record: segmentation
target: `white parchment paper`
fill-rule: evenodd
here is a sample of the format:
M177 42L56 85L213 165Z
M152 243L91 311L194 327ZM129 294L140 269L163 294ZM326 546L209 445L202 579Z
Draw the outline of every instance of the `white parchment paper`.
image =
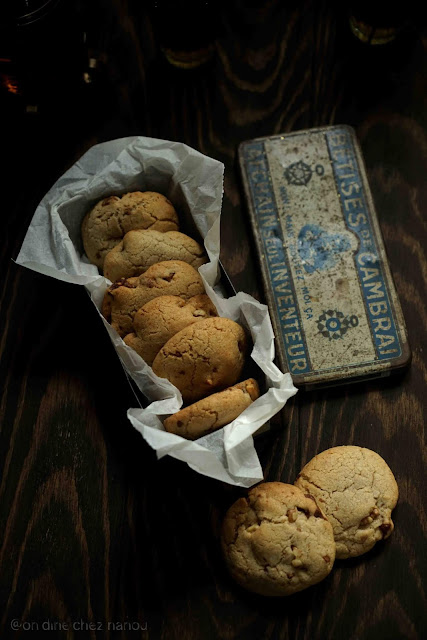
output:
M87 259L83 250L80 229L84 215L99 200L109 195L148 190L161 192L172 201L178 212L183 230L191 235L199 233L203 239L210 261L199 269L207 291L221 315L242 323L250 331L254 343L252 357L265 375L268 390L229 425L194 442L164 431L161 418L178 411L182 404L181 394L171 383L158 377L136 352L129 348L105 320L101 318L127 373L151 404L145 408L129 408L128 419L160 457L170 455L185 462L199 473L236 485L248 487L262 479L263 473L253 442L253 434L284 406L288 398L296 393L290 374L283 374L274 364L274 336L267 307L243 292L225 299L218 284L220 244L220 217L223 189L223 164L181 143L142 137L129 137L100 144L93 147L55 183L37 208L16 261L23 266L67 282L83 285L89 293L99 314L104 293L109 283Z

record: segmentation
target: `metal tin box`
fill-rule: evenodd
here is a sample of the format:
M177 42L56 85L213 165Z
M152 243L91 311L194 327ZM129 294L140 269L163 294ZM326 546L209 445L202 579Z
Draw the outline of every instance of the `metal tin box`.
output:
M266 295L274 325L280 365L291 373L295 385L308 387L382 376L409 363L410 353L403 316L391 275L360 149L353 128L346 126L331 126L252 140L242 143L239 149L239 159L244 187L261 266Z

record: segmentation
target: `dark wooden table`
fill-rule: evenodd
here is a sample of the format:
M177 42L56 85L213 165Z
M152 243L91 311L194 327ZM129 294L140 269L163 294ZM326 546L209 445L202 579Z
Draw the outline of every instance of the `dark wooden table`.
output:
M43 42L52 54L36 64L27 50L26 65L35 64L35 96L2 95L2 129L4 169L2 195L1 387L0 486L0 565L1 637L194 639L199 638L342 640L416 639L426 637L426 512L424 427L426 388L426 266L425 255L427 188L427 38L423 17L412 12L408 28L394 43L380 47L364 46L352 36L343 3L230 0L219 5L214 58L194 72L176 69L164 62L145 2L98 0L89 9L79 2L68 2L69 17ZM258 266L239 180L236 153L239 142L255 137L334 123L353 125L360 141L392 271L405 317L413 353L411 369L388 379L297 394L278 418L275 430L255 442L267 480L293 481L303 464L321 450L346 443L364 446L381 453L395 473L400 492L392 537L361 558L338 562L325 582L287 599L266 599L243 592L228 577L219 550L218 531L223 513L242 491L201 476L171 458L159 460L126 419L126 409L136 403L109 341L84 290L21 268L13 263L37 204L56 179L94 143L134 134L181 141L225 163L225 191L222 222L222 260L235 287L263 299ZM58 50L65 35L84 31L88 33L83 54ZM90 56L99 60L90 83L80 81ZM37 103L38 111L23 112L24 105Z

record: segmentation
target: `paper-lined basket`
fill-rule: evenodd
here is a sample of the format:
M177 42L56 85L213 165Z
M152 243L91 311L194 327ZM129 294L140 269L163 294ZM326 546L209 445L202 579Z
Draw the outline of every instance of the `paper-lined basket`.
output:
M251 333L254 345L251 356L265 376L267 391L230 424L195 441L190 441L164 430L160 417L177 412L182 404L181 394L172 384L156 375L137 353L127 346L101 315L102 320L127 373L150 403L146 408L129 408L127 414L130 421L160 457L170 455L185 462L197 472L234 485L248 487L263 479L263 473L253 442L253 434L284 406L287 400L297 391L289 374L283 374L274 364L274 336L267 307L243 292L226 299L219 288L220 220L223 189L223 164L181 143L142 137L130 137L95 145L57 181L43 199L35 212L16 262L37 272L86 287L99 314L104 293L109 283L88 260L83 251L80 228L83 217L96 202L106 196L134 191L158 191L170 199L178 212L183 230L190 235L201 235L210 261L199 269L207 292L221 315L242 323Z

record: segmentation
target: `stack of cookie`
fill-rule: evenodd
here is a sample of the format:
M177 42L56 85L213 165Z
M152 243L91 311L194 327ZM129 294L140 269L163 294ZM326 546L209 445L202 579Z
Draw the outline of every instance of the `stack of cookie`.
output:
M208 260L202 246L190 236L180 232L178 216L171 202L161 194L153 192L134 192L120 196L111 196L100 201L85 217L82 224L82 238L86 255L112 283L105 293L102 309L103 315L128 346L132 348L151 366L156 375L167 379L179 389L186 407L164 421L165 429L189 439L195 439L222 427L237 418L259 395L258 383L252 378L239 382L243 370L247 348L246 333L239 324L227 318L219 317L213 304L205 292L198 268Z
M331 572L335 558L344 559L361 555L370 550L377 541L389 537L394 527L390 515L398 500L397 483L387 463L376 452L358 446L338 446L322 452L305 465L293 485L277 482L263 483L255 487L231 506L224 519L221 538L224 557L233 578L246 589L266 596L283 596L293 594L319 582Z

